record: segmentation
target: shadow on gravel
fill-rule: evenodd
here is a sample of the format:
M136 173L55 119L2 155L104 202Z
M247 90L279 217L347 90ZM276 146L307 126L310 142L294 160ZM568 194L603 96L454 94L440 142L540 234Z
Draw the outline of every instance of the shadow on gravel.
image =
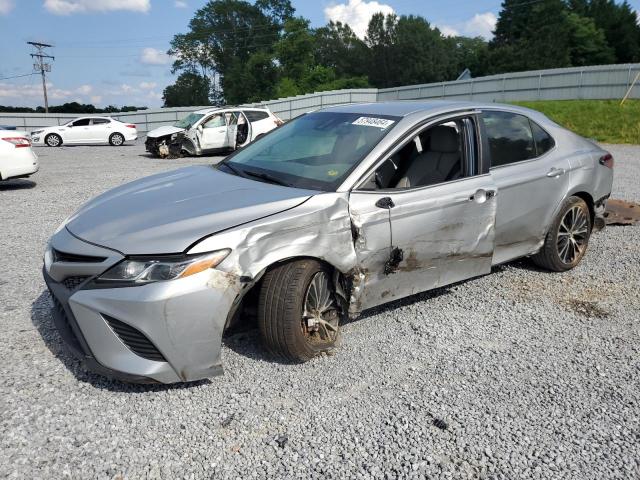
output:
M0 191L11 190L16 190L31 189L37 186L36 182L29 180L15 179L17 180L8 180L0 182Z
M75 358L66 348L63 341L54 325L51 313L52 306L49 294L45 289L31 305L31 321L40 334L45 344L51 352L76 378L80 382L87 383L97 389L106 390L113 392L136 393L154 392L195 387L210 384L211 380L203 380L195 382L164 385L165 384L136 384L123 382L90 372L81 361Z
M223 345L236 353L252 360L285 365L293 365L298 362L288 361L270 353L263 344L257 326L251 324L244 330L223 336Z

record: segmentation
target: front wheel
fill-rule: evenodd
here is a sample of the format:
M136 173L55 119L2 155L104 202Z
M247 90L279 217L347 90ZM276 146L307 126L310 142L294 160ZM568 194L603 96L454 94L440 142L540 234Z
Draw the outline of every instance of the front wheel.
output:
M109 137L109 141L110 145L115 146L121 146L125 143L125 139L123 135L119 133L114 133Z
M45 139L45 143L50 147L58 147L62 145L62 139L59 135L55 134L48 134Z
M341 313L336 297L331 271L328 267L315 260L308 259L286 263L271 270L265 275L260 293L258 321L264 343L270 351L292 361L304 362L322 353L334 349L339 338L339 324Z
M564 201L546 236L543 246L532 258L537 265L546 269L559 272L571 269L579 264L586 252L592 228L590 211L585 201L579 197L571 196Z

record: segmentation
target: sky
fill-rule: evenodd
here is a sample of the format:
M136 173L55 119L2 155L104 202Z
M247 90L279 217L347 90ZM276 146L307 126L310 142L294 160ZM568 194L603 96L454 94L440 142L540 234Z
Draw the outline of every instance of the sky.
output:
M162 106L162 90L176 79L171 70L171 58L165 55L174 34L187 32L188 23L197 9L205 4L207 0L0 0L0 105L31 106L43 105L41 77L32 74L32 48L26 41L37 41L55 45L47 52L55 57L47 80L50 106L73 101L101 106L111 105ZM370 16L377 12L421 15L447 35L483 36L489 40L502 0L292 0L297 15L310 19L313 27L323 26L330 20L338 20L348 24L363 38ZM632 7L640 11L640 0L631 0Z

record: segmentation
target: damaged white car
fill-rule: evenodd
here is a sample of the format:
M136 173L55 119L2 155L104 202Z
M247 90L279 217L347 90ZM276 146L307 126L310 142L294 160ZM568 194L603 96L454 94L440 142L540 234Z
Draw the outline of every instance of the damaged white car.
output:
M235 150L247 144L284 123L267 108L236 108L215 108L196 111L171 126L163 126L148 132L146 142L146 150L152 154L164 158L174 158L184 155L198 155L215 153L227 150Z

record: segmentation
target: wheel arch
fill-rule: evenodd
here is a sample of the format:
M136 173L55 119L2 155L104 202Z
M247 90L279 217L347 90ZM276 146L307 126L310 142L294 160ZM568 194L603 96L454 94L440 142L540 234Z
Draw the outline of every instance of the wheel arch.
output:
M236 297L226 319L223 332L245 325L252 323L252 319L247 317L251 315L253 309L257 310L258 295L262 284L262 280L265 274L271 270L287 263L306 260L311 260L316 261L328 267L331 271L333 275L334 281L349 282L350 276L347 272L343 272L335 265L323 258L317 257L310 255L298 255L280 259L273 262L262 270L253 278L245 283L245 286ZM243 312L247 313L243 319L242 317Z

